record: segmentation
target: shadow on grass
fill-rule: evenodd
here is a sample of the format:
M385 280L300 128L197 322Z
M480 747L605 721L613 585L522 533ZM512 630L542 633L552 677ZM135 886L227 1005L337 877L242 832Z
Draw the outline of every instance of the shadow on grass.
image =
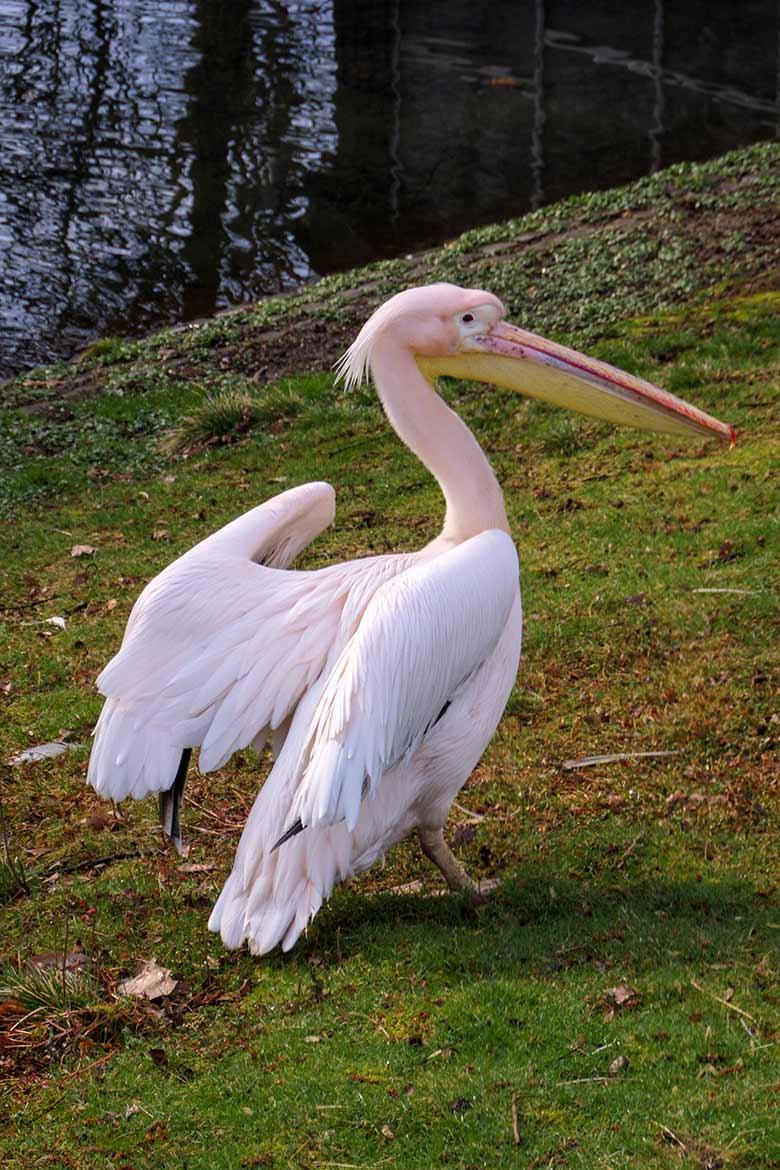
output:
M374 963L395 959L407 950L429 956L430 963L486 979L518 974L518 965L527 966L533 976L551 975L582 963L623 963L627 967L674 971L702 964L755 963L761 951L761 929L777 906L748 879L712 879L657 877L624 878L620 883L603 880L583 882L562 875L552 866L528 865L504 879L501 886L478 905L468 896L385 893L361 895L358 888L336 892L331 905L322 911L296 949L287 956L273 955L269 961L278 964L319 961L328 964L348 962L359 954Z

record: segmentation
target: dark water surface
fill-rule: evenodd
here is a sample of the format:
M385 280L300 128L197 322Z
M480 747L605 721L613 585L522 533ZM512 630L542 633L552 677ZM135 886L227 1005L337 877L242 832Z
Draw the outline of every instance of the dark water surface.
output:
M648 0L625 3L525 0L154 0L0 0L0 373L69 354L99 332L138 332L161 322L200 316L331 271L434 243L470 226L510 216L573 192L613 185L681 159L700 158L779 132L779 0Z

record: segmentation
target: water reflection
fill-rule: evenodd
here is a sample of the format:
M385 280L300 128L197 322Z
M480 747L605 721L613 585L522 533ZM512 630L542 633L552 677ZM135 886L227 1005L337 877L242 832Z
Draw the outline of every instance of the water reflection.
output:
M681 158L706 156L778 131L778 12L776 0L699 0L678 4L655 0L624 6L568 0L495 0L487 6L468 0L223 0L0 0L0 370L8 371L72 351L100 331L137 331L164 320L195 316L342 267L430 243L475 223L511 215L570 192L619 182Z

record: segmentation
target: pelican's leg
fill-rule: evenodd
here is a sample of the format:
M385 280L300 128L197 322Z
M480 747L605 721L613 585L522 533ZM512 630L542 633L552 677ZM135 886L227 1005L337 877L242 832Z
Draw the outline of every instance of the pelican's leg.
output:
M466 871L454 855L444 840L443 828L431 829L418 827L418 834L422 850L426 857L438 867L451 890L473 893L478 891L478 886L469 876Z

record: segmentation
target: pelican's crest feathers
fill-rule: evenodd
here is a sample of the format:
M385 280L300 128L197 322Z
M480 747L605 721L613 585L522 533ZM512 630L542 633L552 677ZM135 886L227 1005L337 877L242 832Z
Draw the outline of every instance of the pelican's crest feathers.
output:
M369 381L372 349L379 334L404 310L404 297L402 293L396 295L379 307L365 323L355 339L335 365L338 380L343 380L347 390L356 389L365 381Z
M379 335L404 312L432 308L432 301L438 311L456 311L465 291L447 282L439 282L428 286L409 288L393 296L376 310L363 326L353 343L335 364L337 379L343 380L348 390L357 388L370 377L372 350Z

